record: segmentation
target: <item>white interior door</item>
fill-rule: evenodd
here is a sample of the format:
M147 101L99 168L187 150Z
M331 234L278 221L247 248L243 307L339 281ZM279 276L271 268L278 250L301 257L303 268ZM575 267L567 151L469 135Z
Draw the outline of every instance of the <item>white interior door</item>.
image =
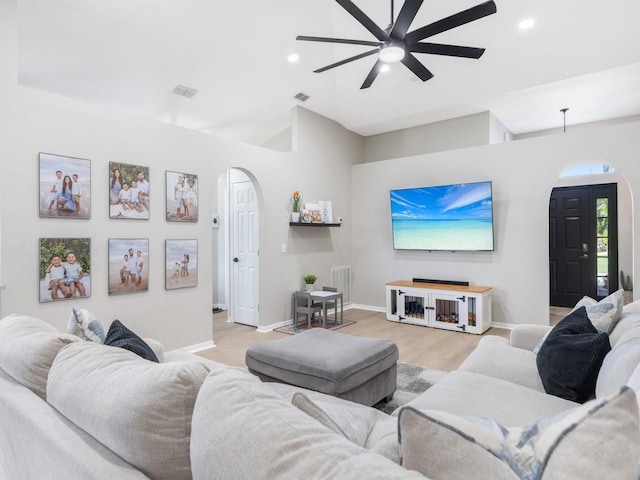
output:
M231 318L234 322L258 327L258 272L259 238L258 207L255 188L252 182L248 178L244 180L232 180L230 192L231 192L230 212L231 222L231 258L230 275Z

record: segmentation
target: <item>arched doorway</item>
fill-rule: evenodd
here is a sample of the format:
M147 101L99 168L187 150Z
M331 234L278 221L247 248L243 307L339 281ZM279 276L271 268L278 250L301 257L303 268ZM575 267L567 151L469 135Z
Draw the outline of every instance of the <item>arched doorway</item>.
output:
M599 300L619 289L619 270L631 272L633 247L632 234L632 204L630 187L623 175L606 165L585 165L564 171L551 192L549 206L549 251L550 307L571 307L585 295Z
M218 233L215 257L217 262L214 298L213 304L228 309L228 321L257 327L259 323L258 310L259 288L259 216L260 204L256 179L248 172L238 168L232 168L219 178L218 187L218 204L223 207L218 220Z

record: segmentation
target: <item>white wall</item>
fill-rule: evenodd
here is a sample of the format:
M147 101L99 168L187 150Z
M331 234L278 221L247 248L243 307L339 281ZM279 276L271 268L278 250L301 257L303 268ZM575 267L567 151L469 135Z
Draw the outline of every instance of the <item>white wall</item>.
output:
M380 308L384 306L384 282L420 277L470 281L474 285L493 286L493 321L505 323L547 323L549 310L548 229L548 212L550 192L562 171L571 166L592 163L604 163L612 166L629 181L633 199L633 236L638 240L640 224L638 198L632 193L640 188L640 170L637 165L640 148L640 122L557 135L357 165L353 167L352 191L354 303ZM392 250L389 189L477 181L490 179L493 183L495 227L495 253L405 252ZM633 251L633 278L640 271L639 256Z
M8 286L1 296L0 314L23 313L44 319L64 330L72 305L86 307L108 325L116 317L142 335L158 338L170 349L211 341L211 309L214 289L213 278L218 279L217 249L218 235L210 226L213 213L222 213L218 197L218 180L231 166L247 170L256 180L261 203L260 258L260 325L269 325L289 319L291 291L300 287L302 274L313 272L327 282L330 266L350 262L350 226L304 232L289 228L288 206L292 190L300 190L305 201L333 200L334 214L346 216L350 209L351 164L362 157L362 138L337 124L305 110L294 112L295 152L277 152L128 115L112 110L17 85L16 64L15 0L0 0L0 102L0 202L1 282ZM38 218L38 151L90 159L92 168L92 211L90 220ZM40 237L90 237L92 241L92 294L88 299L38 303L38 246ZM150 166L151 218L147 222L108 219L108 161ZM109 297L107 293L107 242L108 238L150 238L149 292ZM199 175L199 222L195 224L166 223L164 203L164 171L178 170ZM164 241L168 238L198 239L199 251L198 287L168 291L164 290ZM281 253L282 243L288 244L288 254Z
M488 112L480 113L395 131L365 137L365 149L363 162L372 162L404 157L426 153L431 153L488 144L490 140L490 119L492 115Z

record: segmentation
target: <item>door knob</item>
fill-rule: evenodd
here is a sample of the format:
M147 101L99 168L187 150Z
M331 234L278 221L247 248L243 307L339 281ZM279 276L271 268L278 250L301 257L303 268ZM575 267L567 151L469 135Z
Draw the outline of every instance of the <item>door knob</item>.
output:
M586 253L585 253L578 258L580 259L586 259L588 258L588 254Z
M233 260L233 262L238 263L239 261L240 260L236 257L234 257Z

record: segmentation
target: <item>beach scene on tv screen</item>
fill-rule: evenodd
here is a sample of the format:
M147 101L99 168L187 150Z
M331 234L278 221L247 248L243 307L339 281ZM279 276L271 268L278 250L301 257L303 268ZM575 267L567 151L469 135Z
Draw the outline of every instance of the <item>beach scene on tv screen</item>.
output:
M493 250L493 230L491 182L472 183L396 190L390 191L394 249L406 250L489 251Z

